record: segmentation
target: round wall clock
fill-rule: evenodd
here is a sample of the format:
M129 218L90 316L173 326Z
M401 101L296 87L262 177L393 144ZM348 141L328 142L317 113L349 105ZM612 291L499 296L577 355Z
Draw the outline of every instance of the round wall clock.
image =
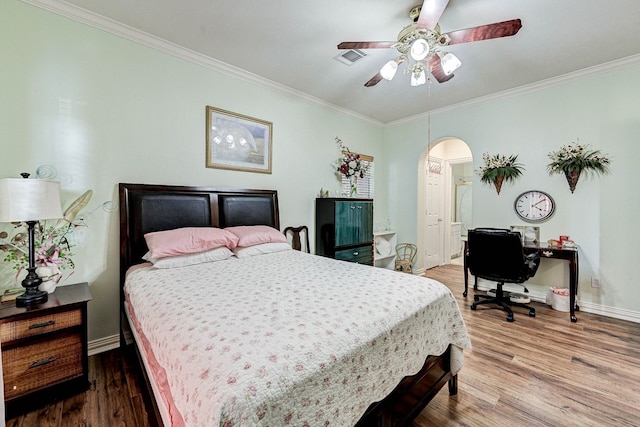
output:
M519 218L528 222L542 222L548 220L553 214L555 210L555 203L552 197L548 194L544 192L535 190L531 190L520 194L515 200L514 209Z

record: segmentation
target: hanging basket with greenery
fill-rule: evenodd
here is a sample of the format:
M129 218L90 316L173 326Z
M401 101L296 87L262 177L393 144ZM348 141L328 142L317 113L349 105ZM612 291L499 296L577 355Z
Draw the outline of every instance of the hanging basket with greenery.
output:
M595 175L605 175L610 173L610 159L604 155L601 154L600 150L592 150L586 145L580 145L578 140L568 145L562 146L560 150L547 154L551 161L546 167L550 175L557 174L564 174L568 182L571 192L574 192L581 173L592 173Z
M481 182L490 185L494 185L499 195L504 182L514 182L517 178L521 176L524 169L523 165L517 162L517 155L506 156L497 154L492 156L485 152L483 155L483 165L476 171L480 177Z

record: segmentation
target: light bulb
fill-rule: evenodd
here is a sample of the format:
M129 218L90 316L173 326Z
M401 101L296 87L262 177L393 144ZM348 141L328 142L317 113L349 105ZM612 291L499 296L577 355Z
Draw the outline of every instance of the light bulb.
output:
M419 38L414 41L411 45L411 49L410 50L411 56L414 60L419 61L424 59L428 56L430 48L428 42L424 39Z

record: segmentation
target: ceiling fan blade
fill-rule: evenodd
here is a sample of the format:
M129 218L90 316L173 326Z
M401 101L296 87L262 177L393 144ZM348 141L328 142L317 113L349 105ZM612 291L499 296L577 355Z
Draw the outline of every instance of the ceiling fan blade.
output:
M441 65L441 61L440 57L436 54L431 59L429 63L431 68L430 71L432 76L440 83L446 82L455 76L452 74L446 75Z
M337 49L363 49L384 48L390 48L394 46L398 41L372 41L370 42L343 42L337 45Z
M454 31L447 33L451 40L449 45L478 41L497 38L512 36L518 32L522 26L520 19L515 19L507 21Z
M433 30L438 23L443 13L449 2L449 0L424 0L423 3L420 14L417 21L417 28L427 28Z
M363 85L366 87L370 87L374 86L380 82L383 78L379 71L375 76L374 76L368 81Z

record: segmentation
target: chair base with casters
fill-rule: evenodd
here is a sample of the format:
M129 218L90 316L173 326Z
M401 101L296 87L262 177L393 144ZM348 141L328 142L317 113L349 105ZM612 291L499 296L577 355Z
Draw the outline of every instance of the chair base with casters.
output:
M507 313L506 321L514 322L514 314L510 307L513 306L521 307L529 309L529 317L535 317L535 309L525 304L511 301L509 292L503 291L503 283L498 283L497 286L495 296L479 294L474 294L474 303L469 307L475 311L478 305L487 304L496 304L501 306ZM481 297L484 300L480 301Z

